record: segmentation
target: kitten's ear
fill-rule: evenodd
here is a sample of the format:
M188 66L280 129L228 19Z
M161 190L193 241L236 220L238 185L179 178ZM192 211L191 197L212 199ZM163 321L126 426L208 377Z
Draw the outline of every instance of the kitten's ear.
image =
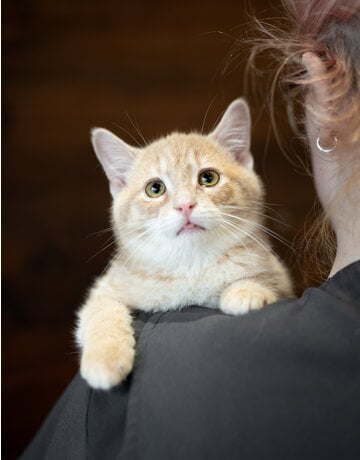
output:
M232 102L225 112L215 129L211 132L209 136L215 139L221 145L242 165L248 169L253 170L253 158L250 152L251 120L249 107L244 99L240 98Z
M136 154L136 149L130 146L108 130L101 128L94 128L91 132L91 139L94 150L109 180L111 194L114 198L126 183L126 176L132 165Z

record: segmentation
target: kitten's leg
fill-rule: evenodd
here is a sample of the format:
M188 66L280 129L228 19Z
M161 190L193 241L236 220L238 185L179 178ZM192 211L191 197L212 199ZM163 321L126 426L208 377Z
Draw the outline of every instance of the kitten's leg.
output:
M225 313L235 315L244 314L251 310L258 309L269 303L276 301L278 297L272 290L256 281L250 280L240 280L227 287L223 292L220 299L220 309Z
M97 294L95 288L86 303L79 312L78 316L79 320L76 332L76 339L82 350L80 371L82 376L93 388L108 389L124 380L131 371L133 366L135 351L135 342L131 314L127 307L115 299L103 294Z

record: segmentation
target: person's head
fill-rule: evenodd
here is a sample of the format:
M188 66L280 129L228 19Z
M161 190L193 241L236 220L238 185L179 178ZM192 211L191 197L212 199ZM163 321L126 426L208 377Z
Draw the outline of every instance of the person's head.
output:
M293 20L293 41L288 51L294 53L294 59L299 66L292 82L303 87L306 118L307 137L311 148L314 178L318 194L325 211L336 228L339 208L344 199L350 199L358 187L360 163L360 0L283 0Z
M360 53L360 0L282 0L289 21L289 31L281 31L279 27L271 29L259 49L274 49L280 52L281 73L285 82L293 89L293 95L303 108L307 142L310 147L315 186L326 216L331 222L338 237L340 232L358 232L360 223Z

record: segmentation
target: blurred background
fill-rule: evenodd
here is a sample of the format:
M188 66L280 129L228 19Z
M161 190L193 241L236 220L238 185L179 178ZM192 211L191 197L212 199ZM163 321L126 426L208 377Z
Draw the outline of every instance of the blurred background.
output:
M2 114L3 170L3 220L2 399L3 459L16 458L33 436L44 418L77 370L78 359L72 336L75 312L96 275L101 273L114 248L106 247L109 233L98 233L108 227L110 199L107 181L92 151L89 140L89 129L94 126L105 126L130 143L141 142L142 135L148 141L175 129L183 131L205 128L209 131L231 100L244 94L244 70L249 47L234 48L235 39L246 36L251 14L265 19L279 15L279 1L194 0L190 2L165 0L77 0L7 0L3 5L3 110ZM264 179L268 193L267 201L273 209L269 226L291 243L296 234L301 234L305 218L313 203L314 193L310 179L286 159L271 134L269 114L262 108L270 88L266 88L256 99L247 95L252 108L253 125L252 142L257 170ZM302 290L302 280L293 264L299 256L278 242L276 248L293 270L298 290ZM290 131L283 127L282 136L304 158L305 150ZM259 75L256 85L260 87L264 77ZM229 67L229 54L236 54Z

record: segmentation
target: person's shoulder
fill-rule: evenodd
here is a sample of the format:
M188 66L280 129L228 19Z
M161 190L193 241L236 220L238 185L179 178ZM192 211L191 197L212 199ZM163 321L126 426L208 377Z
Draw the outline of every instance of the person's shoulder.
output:
M240 458L301 458L308 458L308 445L319 454L311 457L321 457L325 445L330 451L338 433L345 433L343 439L358 447L358 434L354 427L354 408L359 400L359 382L358 352L360 345L360 317L359 298L355 298L354 273L358 268L353 267L317 288L307 289L300 298L285 299L242 316L231 316L214 309L194 307L172 312L160 312L138 319L143 325L138 340L136 365L132 378L132 403L128 407L141 431L142 444L147 446L147 458ZM179 439L186 439L186 444L179 444Z
M197 307L190 307L179 311L161 312L143 316L141 323L140 343L143 345L153 338L160 347L164 340L169 344L174 342L181 348L199 347L203 348L217 346L239 347L256 343L258 347L263 346L275 345L280 342L283 347L286 343L293 344L297 342L302 343L315 337L326 340L333 335L339 332L345 334L359 326L360 320L360 261L347 267L318 287L306 289L300 297L284 299L243 315L235 316L227 315L216 309Z

